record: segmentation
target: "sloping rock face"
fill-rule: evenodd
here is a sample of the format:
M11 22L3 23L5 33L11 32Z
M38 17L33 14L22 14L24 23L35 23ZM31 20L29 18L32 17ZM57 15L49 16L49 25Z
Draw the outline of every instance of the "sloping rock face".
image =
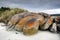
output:
M13 13L5 15L0 18L0 21L5 23L8 27L7 28L8 30L12 30L12 29L16 30L20 32L22 32L26 35L31 35L37 33L39 29L42 30L49 30L53 32L57 32L60 28L58 29L59 26L57 25L59 21L60 22L59 18L58 17L52 18L53 17L45 13L40 12L42 13L27 12L22 12L18 13L12 14ZM57 26L52 26L55 25ZM55 20L55 21L54 22L54 20Z

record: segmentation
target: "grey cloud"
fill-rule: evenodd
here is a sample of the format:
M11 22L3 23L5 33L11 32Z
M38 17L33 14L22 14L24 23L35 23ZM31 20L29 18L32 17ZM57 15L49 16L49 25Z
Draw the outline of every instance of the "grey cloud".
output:
M15 4L16 7L21 7L33 9L51 9L60 8L60 0L0 0L0 6L10 6L10 8L12 4L13 8Z

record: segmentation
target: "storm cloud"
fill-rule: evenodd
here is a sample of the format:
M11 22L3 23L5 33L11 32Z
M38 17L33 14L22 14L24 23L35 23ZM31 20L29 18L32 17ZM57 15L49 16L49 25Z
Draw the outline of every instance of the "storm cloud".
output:
M49 9L53 9L60 8L60 0L0 0L0 8L1 6L14 7L22 8L33 9L37 10L40 9L38 10Z

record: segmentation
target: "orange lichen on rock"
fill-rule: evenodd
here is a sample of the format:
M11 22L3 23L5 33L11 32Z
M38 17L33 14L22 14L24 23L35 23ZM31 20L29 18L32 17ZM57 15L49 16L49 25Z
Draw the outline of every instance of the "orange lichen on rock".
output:
M49 18L48 21L49 24L52 24L53 23L53 19L51 18Z
M16 30L19 30L24 27L24 24L29 20L33 18L33 16L27 16L29 17L22 18L15 27Z
M35 22L29 22L26 26L26 28L28 28L32 26L32 24L33 26Z

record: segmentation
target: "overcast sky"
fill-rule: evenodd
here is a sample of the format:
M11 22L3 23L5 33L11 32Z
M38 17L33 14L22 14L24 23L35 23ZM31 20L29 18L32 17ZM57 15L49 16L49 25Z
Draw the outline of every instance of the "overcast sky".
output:
M60 0L0 0L0 8L2 6L13 7L24 8L29 9L31 9L34 10L32 9L37 10L42 10L49 9L53 9L60 8Z

